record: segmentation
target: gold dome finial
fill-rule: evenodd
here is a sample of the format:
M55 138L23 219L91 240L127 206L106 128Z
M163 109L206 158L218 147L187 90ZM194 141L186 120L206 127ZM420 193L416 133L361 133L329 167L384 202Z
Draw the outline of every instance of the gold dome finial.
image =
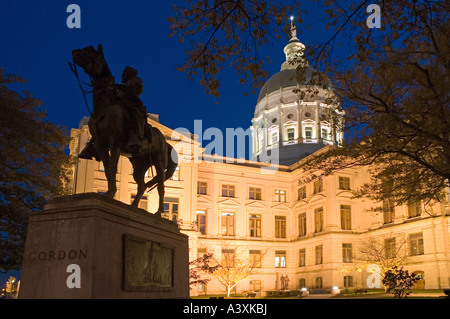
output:
M296 39L297 37L297 29L294 23L294 18L295 20L294 16L292 16L290 17L291 23L291 31L292 39Z

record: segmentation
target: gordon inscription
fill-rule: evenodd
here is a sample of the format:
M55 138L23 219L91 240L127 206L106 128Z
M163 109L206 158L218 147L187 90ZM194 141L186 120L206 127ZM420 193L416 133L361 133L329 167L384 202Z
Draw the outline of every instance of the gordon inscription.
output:
M125 290L136 291L147 291L171 289L173 286L173 260L174 250L173 248L159 243L128 235L125 235L124 282L124 286Z
M72 250L58 250L40 251L36 252L34 251L30 252L27 256L30 261L50 261L77 260L86 259L88 254L87 248L83 250L81 249L74 249Z

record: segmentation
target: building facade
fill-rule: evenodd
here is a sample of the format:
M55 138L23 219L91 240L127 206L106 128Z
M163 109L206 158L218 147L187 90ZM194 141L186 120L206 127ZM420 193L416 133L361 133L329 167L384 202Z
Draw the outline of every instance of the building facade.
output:
M150 115L148 121L162 132L180 154L179 166L172 179L166 182L165 207L164 217L178 222L182 231L189 235L190 259L195 259L205 253L211 253L219 260L236 253L236 258L253 260L254 274L237 284L234 291L270 291L283 289L294 290L300 289L367 288L373 274L363 267L361 246L377 247L387 259L401 254L409 256L402 263L412 273L419 274L422 279L416 284L416 288L437 289L450 288L450 208L448 203L414 203L401 207L392 207L364 199L354 199L351 193L370 179L367 167L346 169L313 183L302 184L303 178L312 173L301 170L301 161L314 152L326 150L327 145L340 145L344 136L331 121L342 121L344 114L337 104L328 104L324 91L313 100L301 100L292 90L299 85L292 78L295 71L294 57L301 62L302 58L298 50L304 48L293 30L292 39L285 48L286 60L280 72L270 79L262 89L256 107L251 129L253 136L253 157L251 162L206 155L195 137L182 135L161 124L156 116ZM75 167L71 186L74 193L107 192L107 183L102 164L92 160L79 159ZM130 204L138 188L133 180L131 163L124 157L120 157L117 177L117 193L115 199ZM85 118L78 129L72 129L71 155L78 155L90 137ZM280 165L269 174L264 173L265 164L258 161L260 154L275 148L279 151ZM226 288L214 278L206 284L193 287L192 295L224 293ZM151 213L157 211L158 193L154 190L144 196L140 203L141 208ZM147 182L152 178L152 170L148 170ZM384 208L378 212L371 210L377 207Z

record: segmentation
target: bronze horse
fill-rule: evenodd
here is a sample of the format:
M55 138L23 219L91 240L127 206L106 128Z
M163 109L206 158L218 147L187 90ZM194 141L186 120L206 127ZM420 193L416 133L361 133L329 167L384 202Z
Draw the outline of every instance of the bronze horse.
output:
M105 173L108 183L108 190L106 196L113 198L117 190L116 183L116 177L118 161L121 153L132 154L128 157L133 167L133 177L138 186L138 191L132 205L136 207L145 191L157 184L159 199L159 207L156 214L160 216L164 211L164 182L172 176L176 169L178 160L177 153L158 129L151 126L147 123L146 130L141 149L138 153L133 153L127 146L128 133L132 124L118 97L114 78L106 62L101 44L97 50L91 46L83 49L75 50L72 53L74 63L82 68L92 79L93 109L88 125L91 134L95 140L94 145L97 154L104 165ZM145 184L145 174L151 166L155 166L156 176L149 182Z

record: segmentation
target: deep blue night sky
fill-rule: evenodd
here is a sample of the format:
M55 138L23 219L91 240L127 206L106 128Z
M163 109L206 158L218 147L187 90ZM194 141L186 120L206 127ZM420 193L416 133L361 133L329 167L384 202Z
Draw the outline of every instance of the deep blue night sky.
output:
M197 79L188 80L185 73L176 70L184 61L184 46L178 42L177 36L171 39L168 18L174 15L173 3L180 5L185 1L101 0L72 0L68 1L54 0L24 0L18 1L0 0L0 67L5 67L5 72L22 76L28 83L11 87L16 90L28 90L45 104L41 107L48 112L48 120L71 128L78 127L79 120L88 114L81 92L67 64L71 59L71 50L102 43L107 61L118 83L124 67L128 65L136 68L144 82L144 93L141 97L149 112L160 114L161 123L172 128L184 127L193 132L194 119L203 119L203 128L217 127L225 131L226 127L247 129L251 124L257 95L244 96L244 92L252 90L247 86L239 85L235 69L223 68L221 96L218 100L205 94ZM317 9L317 5L306 2L305 7L309 14L304 17L312 26L312 30L300 34L301 41L308 45L325 41L328 35L321 19L324 10ZM284 59L283 49L288 38L270 43L262 54L270 56L273 62L265 69L271 74L278 72ZM66 26L67 6L73 2L81 7L81 29L70 29Z

